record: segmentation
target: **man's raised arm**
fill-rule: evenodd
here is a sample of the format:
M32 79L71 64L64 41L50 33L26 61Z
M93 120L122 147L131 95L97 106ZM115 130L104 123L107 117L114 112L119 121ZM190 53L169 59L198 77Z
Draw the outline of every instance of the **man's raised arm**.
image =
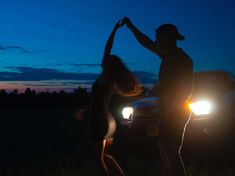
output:
M139 43L145 47L153 52L158 55L160 54L160 52L157 48L157 46L154 41L153 41L147 36L143 33L135 26L133 24L129 18L125 17L122 20L122 22L126 24L127 26L132 32L136 38Z

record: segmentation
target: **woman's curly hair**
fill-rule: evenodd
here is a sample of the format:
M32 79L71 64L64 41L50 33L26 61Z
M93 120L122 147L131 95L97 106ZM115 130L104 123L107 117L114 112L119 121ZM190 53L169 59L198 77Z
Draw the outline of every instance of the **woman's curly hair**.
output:
M104 72L108 78L108 79L111 83L115 84L120 94L121 93L126 94L128 94L126 95L135 93L136 94L140 94L142 91L142 89L138 80L134 75L125 65L119 57L115 55L110 55L108 65L107 63L107 68L105 68L105 72Z

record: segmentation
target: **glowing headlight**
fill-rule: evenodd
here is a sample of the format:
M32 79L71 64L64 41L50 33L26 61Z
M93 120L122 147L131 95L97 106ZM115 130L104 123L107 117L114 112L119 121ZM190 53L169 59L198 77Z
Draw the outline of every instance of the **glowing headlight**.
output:
M128 119L128 121L133 114L133 107L124 107L122 111L122 115L124 119Z
M190 104L189 105L190 109L196 114L194 115L206 115L212 112L211 111L212 106L210 102L208 101L206 101L202 100L204 101L200 101Z

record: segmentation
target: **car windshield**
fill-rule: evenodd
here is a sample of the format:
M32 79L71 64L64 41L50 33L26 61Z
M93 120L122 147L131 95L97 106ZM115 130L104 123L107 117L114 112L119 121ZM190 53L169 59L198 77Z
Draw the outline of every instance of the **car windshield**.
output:
M205 93L208 95L209 94L214 94L216 93L218 95L222 94L233 88L234 80L234 76L231 74L227 72L221 71L212 71L210 72L201 72L195 73L194 82L194 93L198 94L200 91L200 94Z

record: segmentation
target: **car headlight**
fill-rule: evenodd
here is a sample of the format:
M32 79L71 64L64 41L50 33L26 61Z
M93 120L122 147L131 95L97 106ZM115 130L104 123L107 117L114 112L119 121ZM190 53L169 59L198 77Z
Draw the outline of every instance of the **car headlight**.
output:
M124 107L122 111L122 115L124 119L130 120L130 119L132 116L134 111L133 107Z
M205 100L201 100L203 101L199 101L192 103L190 103L189 106L192 111L195 115L206 115L211 113L212 106L210 102Z

